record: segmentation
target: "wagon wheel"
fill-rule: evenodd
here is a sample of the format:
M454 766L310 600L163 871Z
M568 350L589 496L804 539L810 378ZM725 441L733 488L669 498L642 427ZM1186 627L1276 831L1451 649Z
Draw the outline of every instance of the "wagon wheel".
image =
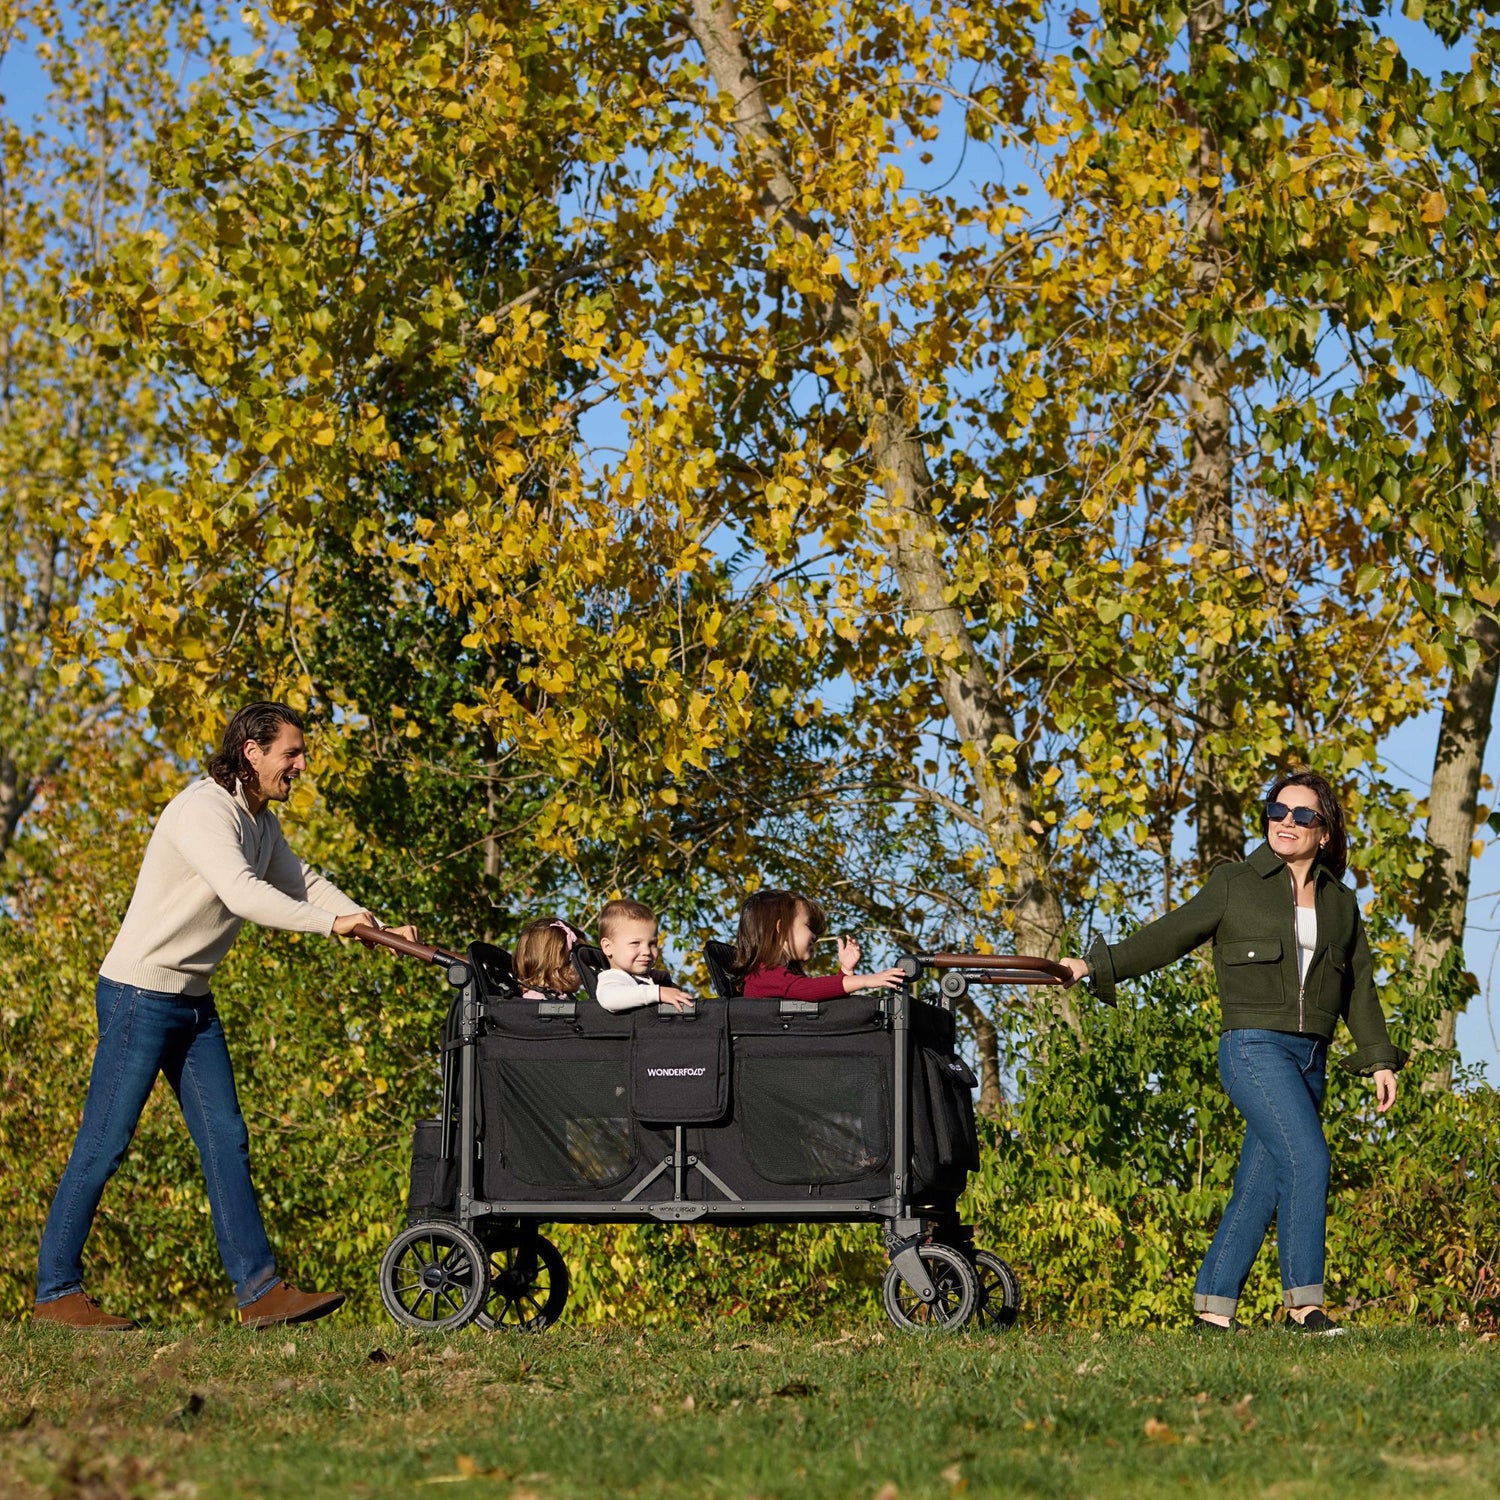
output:
M569 1296L570 1280L566 1264L554 1244L544 1236L509 1234L487 1238L489 1285L484 1304L475 1321L486 1330L542 1331L557 1321Z
M918 1247L918 1253L937 1290L937 1297L928 1304L906 1283L895 1263L890 1266L885 1275L882 1292L885 1311L897 1328L952 1331L962 1327L974 1313L978 1302L979 1286L974 1270L962 1254L946 1245L929 1242Z
M473 1235L454 1224L428 1222L412 1225L393 1238L382 1259L378 1276L382 1301L396 1322L421 1331L440 1331L460 1328L475 1318L484 1304L488 1284L487 1255Z
M1007 1329L1016 1322L1021 1304L1020 1284L1013 1267L988 1249L975 1252L973 1259L979 1290L974 1320L977 1327L992 1329Z

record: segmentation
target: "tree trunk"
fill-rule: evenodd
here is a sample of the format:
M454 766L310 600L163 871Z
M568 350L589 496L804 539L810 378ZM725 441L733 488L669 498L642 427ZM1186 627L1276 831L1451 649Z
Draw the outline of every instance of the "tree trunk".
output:
M930 507L933 484L920 440L913 430L917 402L901 374L865 323L855 291L842 281L834 287L828 335L847 342L855 357L855 399L863 414L881 487L890 562L907 612L921 623L921 639L934 665L943 702L962 746L973 753L975 789L991 847L1020 854L1014 924L1017 950L1051 957L1059 952L1064 922L1060 904L1048 882L1044 850L1040 848L1025 746L1012 752L1016 770L1006 773L996 767L996 740L1018 740L989 668L968 631L961 608L944 599L943 539ZM752 69L731 5L725 0L693 0L687 21L718 91L734 101L734 130L741 150L760 183L760 203L769 227L778 220L813 241L819 228L800 206L774 124Z
M1004 1101L1000 1080L999 1045L999 1030L995 1022L975 1000L972 995L965 995L958 1003L958 1008L973 1029L980 1068L980 1093L977 1107L979 1113L992 1118L998 1116Z
M1442 712L1429 793L1426 838L1429 854L1419 887L1414 929L1414 972L1419 983L1431 979L1454 949L1462 950L1469 890L1472 850L1483 761L1489 737L1500 669L1500 625L1488 614L1479 616L1470 634L1481 652L1475 668L1466 679L1454 675ZM1441 1091L1452 1087L1452 1059L1459 1008L1444 1008L1439 1017L1435 1045L1451 1054L1424 1079L1424 1088ZM1500 576L1500 519L1492 507L1486 521L1490 576ZM1500 456L1492 443L1490 497L1500 501Z
M1229 394L1233 370L1227 349L1206 331L1190 341L1185 387L1189 449L1189 493L1193 506L1193 541L1197 566L1209 577L1221 571L1233 549L1233 489ZM1229 777L1234 695L1224 669L1233 651L1203 635L1196 690L1197 727L1194 783L1199 861L1205 871L1222 862L1244 858L1243 804ZM1223 166L1211 126L1191 108L1188 116L1198 132L1196 173L1187 186L1186 221L1194 302L1201 311L1213 302L1225 258L1223 223L1220 208ZM1189 67L1196 71L1204 54L1221 40L1225 23L1223 0L1204 0L1189 7Z

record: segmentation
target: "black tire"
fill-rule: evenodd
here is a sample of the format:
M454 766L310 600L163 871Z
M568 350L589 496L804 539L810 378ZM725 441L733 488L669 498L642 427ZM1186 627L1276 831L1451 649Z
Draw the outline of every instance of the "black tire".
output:
M388 1246L380 1264L379 1281L382 1302L393 1318L402 1325L420 1331L446 1331L463 1327L477 1316L484 1305L488 1284L487 1255L477 1239L457 1225L424 1221L401 1231Z
M981 1250L974 1254L973 1261L979 1288L978 1300L973 1319L976 1327L998 1330L1009 1329L1017 1320L1021 1306L1021 1291L1018 1277L1010 1265L991 1251Z
M512 1232L502 1235L484 1236L488 1250L488 1293L475 1321L482 1329L537 1333L558 1322L571 1289L567 1266L556 1246L543 1235L525 1236Z
M946 1245L932 1243L920 1246L918 1252L937 1289L937 1296L932 1303L925 1303L906 1282L894 1262L888 1269L883 1282L883 1302L887 1315L895 1326L904 1330L955 1331L965 1325L974 1314L980 1296L975 1270L961 1253Z

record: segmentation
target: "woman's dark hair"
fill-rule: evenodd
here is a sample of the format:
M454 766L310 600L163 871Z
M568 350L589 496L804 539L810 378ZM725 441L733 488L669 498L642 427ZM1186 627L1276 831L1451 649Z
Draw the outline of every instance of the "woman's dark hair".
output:
M296 711L281 703L257 702L242 707L229 722L225 729L220 750L208 761L208 771L211 777L226 790L233 792L238 784L253 780L254 772L244 754L245 744L252 741L266 748L276 740L285 724L303 730L303 721Z
M742 905L734 955L730 968L735 975L745 977L761 969L784 966L796 973L802 972L802 963L788 956L789 930L801 911L815 936L822 936L827 926L826 914L818 903L804 896L786 890L762 890L748 897Z
M1324 864L1336 878L1343 878L1347 868L1348 843L1344 814L1331 784L1320 774L1306 770L1298 770L1279 777L1270 788L1261 809L1261 829L1263 838L1269 836L1269 823L1265 808L1272 802L1276 801L1285 787L1296 786L1310 790L1316 795L1327 839L1316 855L1314 862Z

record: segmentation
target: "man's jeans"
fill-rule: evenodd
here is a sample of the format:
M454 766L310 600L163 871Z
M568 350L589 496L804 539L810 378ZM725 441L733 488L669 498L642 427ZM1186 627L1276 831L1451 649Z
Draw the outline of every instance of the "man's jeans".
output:
M250 1179L247 1129L238 1102L225 1036L211 996L172 995L99 979L96 990L99 1037L79 1133L47 1219L40 1249L37 1302L46 1302L83 1289L82 1253L106 1183L122 1161L158 1073L164 1074L176 1095L202 1164L220 1256L243 1307L277 1284L276 1269Z
M1232 1315L1272 1219L1276 1219L1279 1262L1286 1305L1293 1307L1320 1305L1324 1299L1323 1286L1329 1159L1319 1114L1326 1081L1327 1042L1317 1037L1255 1029L1235 1029L1222 1034L1219 1051L1220 1079L1247 1126L1232 1196L1196 1280L1194 1306L1197 1311Z

